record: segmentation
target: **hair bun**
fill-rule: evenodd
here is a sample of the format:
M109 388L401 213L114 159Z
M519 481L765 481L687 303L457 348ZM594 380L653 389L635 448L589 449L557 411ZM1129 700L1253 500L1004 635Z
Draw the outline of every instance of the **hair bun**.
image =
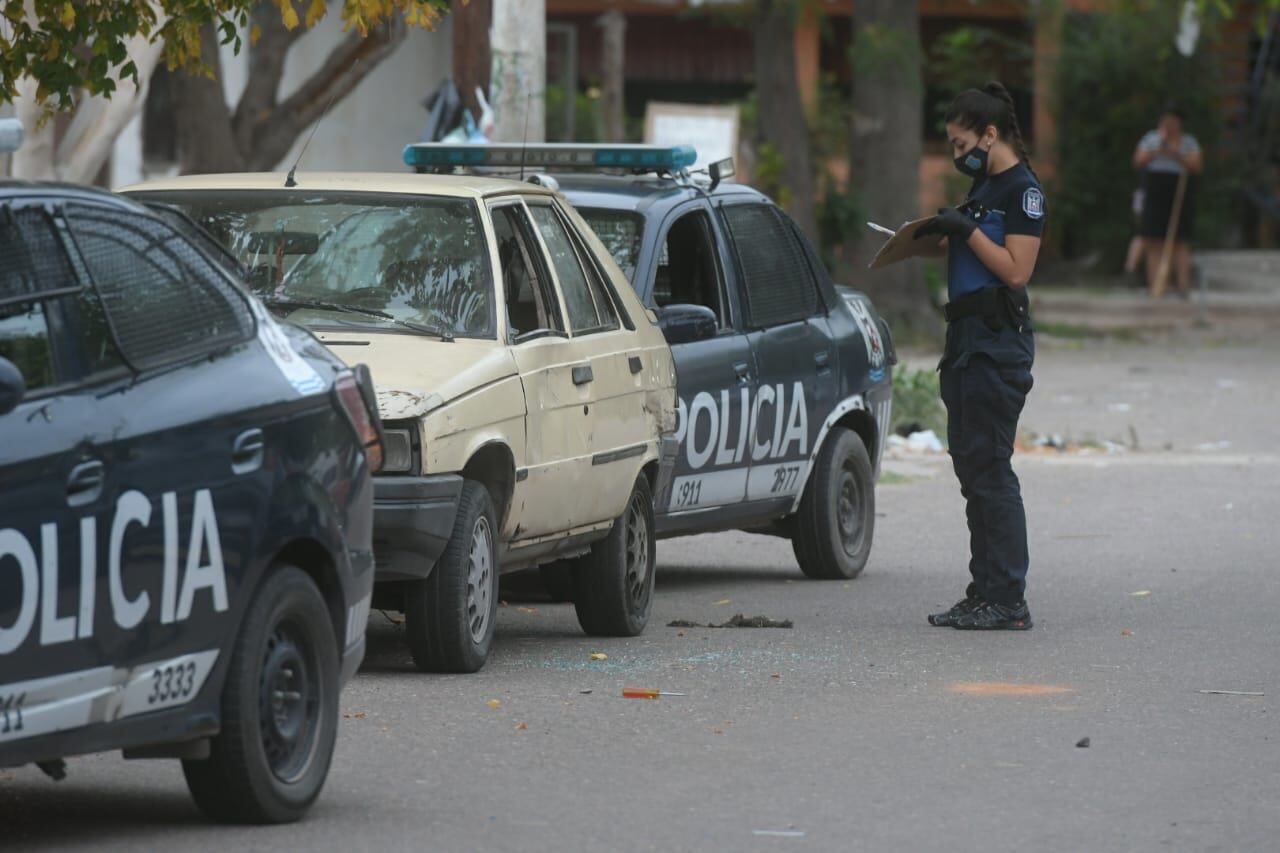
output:
M982 91L987 94L1002 100L1012 100L1011 95L1008 90L1001 82L993 80L987 83L982 87Z

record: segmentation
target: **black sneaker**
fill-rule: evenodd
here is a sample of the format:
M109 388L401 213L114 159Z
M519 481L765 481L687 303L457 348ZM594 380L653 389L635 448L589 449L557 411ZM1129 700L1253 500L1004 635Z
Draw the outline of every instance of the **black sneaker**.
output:
M942 627L954 627L957 619L975 609L983 601L979 596L967 596L952 606L948 611L932 614L927 617L929 624Z
M961 615L952 623L952 627L963 630L1030 630L1033 625L1028 608L1025 601L1021 601L1014 605L1008 606L986 601L982 601L967 613Z

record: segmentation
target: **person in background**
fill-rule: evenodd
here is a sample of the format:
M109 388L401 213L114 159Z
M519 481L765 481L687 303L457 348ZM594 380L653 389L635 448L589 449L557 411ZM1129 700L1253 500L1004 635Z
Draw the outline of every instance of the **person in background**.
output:
M1181 203L1172 255L1171 271L1178 296L1189 297L1191 283L1190 242L1194 233L1196 177L1203 171L1203 153L1195 137L1183 130L1184 114L1176 104L1170 104L1163 111L1155 129L1146 133L1138 143L1133 156L1133 165L1142 175L1143 201L1139 231L1144 247L1146 275L1150 294L1156 295L1158 274L1175 205L1179 181L1185 175L1186 187Z

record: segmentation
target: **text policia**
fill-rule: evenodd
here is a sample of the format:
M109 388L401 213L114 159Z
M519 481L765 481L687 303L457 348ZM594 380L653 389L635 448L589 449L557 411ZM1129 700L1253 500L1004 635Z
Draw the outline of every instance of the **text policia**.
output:
M745 457L750 436L750 458L752 462L787 457L789 448L797 444L796 456L807 453L808 419L803 383L798 381L793 384L789 410L785 384L762 385L753 395L751 389L721 389L719 404L709 392L699 392L689 404L680 398L678 405L677 440L683 443L688 465L693 469L701 469L714 457L713 466L741 463ZM730 394L740 393L743 412L750 416L739 419L737 434L730 446ZM773 406L772 424L767 416L761 417L765 406ZM709 431L704 434L698 425L704 420L709 423ZM765 438L761 440L759 434L763 426Z
M122 630L132 630L158 610L160 624L183 622L190 617L199 591L208 590L214 612L222 613L229 607L222 550L211 493L208 489L195 491L181 579L178 493L162 493L159 503L163 538L163 568L157 603L147 589L126 590L124 575L128 540L153 523L153 500L133 489L120 495L108 530L107 581L112 621ZM12 589L12 573L16 572L20 588L16 619L7 625L0 625L0 656L22 648L40 617L38 640L41 647L91 637L104 618L96 613L99 527L96 516L79 518L79 595L76 609L60 613L59 530L55 522L40 525L38 547L17 529L0 529L0 588Z
M811 437L804 385L797 380L789 388L785 383L720 390L717 397L710 392L699 392L689 401L679 400L677 433L682 455L673 484L671 510L687 510L753 500L784 497L796 493L803 481Z

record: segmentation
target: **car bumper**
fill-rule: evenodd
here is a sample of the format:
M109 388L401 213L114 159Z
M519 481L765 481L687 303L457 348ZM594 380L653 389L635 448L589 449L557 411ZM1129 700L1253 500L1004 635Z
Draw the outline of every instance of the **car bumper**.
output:
M346 685L355 674L363 660L366 651L365 634L371 608L375 566L373 554L369 549L347 551L350 574L346 583L347 601L345 625L345 639L340 664L341 684Z
M447 474L421 477L379 477L374 479L374 550L376 557L375 581L393 581L425 579L444 550L451 535L463 482L461 475Z
M675 464L679 449L679 441L674 433L661 435L659 442L658 470L653 489L655 511L661 513L669 506L671 489Z

